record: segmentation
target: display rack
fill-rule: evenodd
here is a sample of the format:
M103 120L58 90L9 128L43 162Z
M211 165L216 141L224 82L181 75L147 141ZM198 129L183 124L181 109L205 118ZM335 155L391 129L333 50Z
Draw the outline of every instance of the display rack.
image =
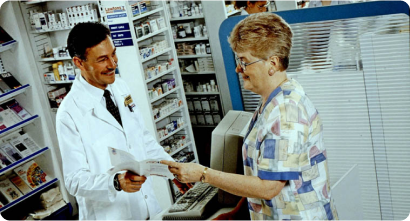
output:
M19 55L18 60L25 56L30 68L25 74L30 74L34 77L29 79L26 75L21 79L30 80L30 85L36 93L36 100L29 100L30 104L30 109L40 113L37 118L25 123L27 125L21 125L24 129L28 128L33 136L33 140L39 139L38 143L50 147L45 148L24 160L34 159L42 168L45 167L44 171L51 171L50 176L56 178L34 190L29 196L13 201L14 208L10 208L8 203L5 208L5 212L8 217L13 217L13 213L21 206L26 206L35 201L35 197L29 197L34 195L38 195L43 191L50 188L50 186L58 186L65 202L69 205L59 210L71 210L66 215L65 219L69 219L78 212L75 200L73 196L69 195L63 183L58 181L63 179L61 167L61 156L55 129L55 121L57 109L52 106L52 102L49 99L48 92L54 89L63 87L69 90L73 81L63 80L50 81L43 75L53 73L53 63L62 62L66 65L70 64L73 67L75 67L67 53L63 53L68 34L71 29L70 27L48 27L51 29L59 28L56 30L33 30L30 18L30 11L61 13L67 13L66 8L68 7L93 3L97 6L97 1L31 1L29 2L12 2L16 9L13 15L20 24L18 28L20 32L19 36L28 36L23 38L23 42L18 44L24 44L25 50L24 56ZM45 48L58 48L58 54L50 56L48 52L45 58L44 54ZM40 126L43 130L35 130ZM33 124L31 124L34 120L38 121ZM24 61L19 60L22 64ZM27 73L28 71L33 73Z
M218 86L218 81L216 75L216 71L200 71L190 72L181 69L185 68L180 65L181 73L185 82L188 81L196 82L192 84L195 84L201 82L210 82L210 80L214 80ZM207 16L207 11L203 9L202 13L193 15L192 16L174 17L170 19L171 22L171 26L177 25L183 23L188 23L193 21L196 24L200 24L209 28L205 18L208 16L213 16L209 14ZM189 103L191 98L195 97L202 98L210 98L206 96L217 96L219 109L218 113L222 119L223 115L223 107L221 103L221 95L219 91L205 92L191 92L185 88L185 95L189 97ZM202 33L202 36L179 38L180 36L173 40L176 43L196 43L211 44L209 37L209 33ZM198 54L178 55L178 59L183 60L192 60L204 58L212 58L213 63L215 63L215 59L211 49L211 53L202 54ZM201 1L178 1L178 3L186 5L189 9L191 3L195 2L196 5L202 4L203 5L207 3ZM203 114L203 111L191 111L191 118L196 117L196 114ZM207 126L210 128L215 127L220 122L216 122L211 126ZM198 131L198 133L202 133L202 131Z

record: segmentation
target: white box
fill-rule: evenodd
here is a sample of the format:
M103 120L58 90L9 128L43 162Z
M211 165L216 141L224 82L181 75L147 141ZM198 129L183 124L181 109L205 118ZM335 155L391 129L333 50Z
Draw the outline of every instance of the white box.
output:
M159 30L157 23L157 20L153 19L155 20L152 20L149 22L151 30L151 32L155 32Z

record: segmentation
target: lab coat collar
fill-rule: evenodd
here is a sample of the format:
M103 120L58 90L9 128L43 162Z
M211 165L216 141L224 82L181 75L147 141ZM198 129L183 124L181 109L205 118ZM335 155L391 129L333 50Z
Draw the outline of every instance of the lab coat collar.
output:
M73 85L73 88L76 94L74 95L76 103L84 109L86 114L89 110L93 110L96 117L110 124L120 130L124 132L124 130L121 126L105 107L101 104L101 100L103 96L104 91L95 87L91 85L83 79L81 75L77 75ZM125 99L126 93L122 92L120 87L116 87L116 82L110 85L112 91L118 107L120 112L121 118L124 119L125 117L123 108L123 104L120 102ZM124 120L122 120L123 125L129 124Z

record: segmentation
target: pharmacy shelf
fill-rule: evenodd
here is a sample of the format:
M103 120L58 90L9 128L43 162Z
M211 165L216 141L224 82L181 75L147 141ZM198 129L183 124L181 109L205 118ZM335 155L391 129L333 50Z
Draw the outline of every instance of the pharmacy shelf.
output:
M227 17L234 15L241 12L241 10L237 10L233 11L229 13L227 13Z
M170 19L171 23L173 21L190 20L193 19L197 19L204 18L204 17L203 13L202 15L189 16L181 17L172 18Z
M210 54L202 54L200 55L178 55L178 59L182 59L197 58L208 57L212 57L212 55Z
M40 186L29 193L5 205L4 207L0 208L0 212L2 212L17 204L30 197L43 190L44 189L57 182L58 180L59 179L55 178L54 179Z
M20 87L16 89L14 89L8 92L4 93L0 95L0 103L2 103L9 100L14 97L20 94L25 93L28 88L30 88L30 85L28 84L25 85Z
M180 127L171 133L164 137L160 138L159 142L163 141L172 136L186 127L188 126L185 125L181 127Z
M209 38L207 37L201 37L197 38L184 38L174 39L174 42L183 42L192 41L196 41L209 40Z
M153 99L151 99L151 103L152 103L161 99L169 95L170 94L175 92L181 88L178 86L173 89Z
M37 115L35 115L31 117L16 124L12 126L0 131L0 137L5 136L5 135L13 132L23 127L32 123L37 119L40 117Z
M146 83L148 83L160 78L161 77L166 75L170 73L175 70L176 70L176 67L175 66L162 73L159 73L161 74L155 76L151 78L146 80Z
M72 58L70 57L60 57L56 58L52 57L53 58L41 58L37 60L41 62L55 61L68 60L72 60Z
M137 38L137 42L140 42L147 39L157 35L164 32L168 30L168 27L164 28L163 28L159 30L144 36L139 38Z
M0 44L0 52L2 52L12 49L17 45L17 41L15 40L11 40L13 41L10 41Z
M15 168L26 162L27 162L43 154L50 149L47 147L44 148L32 154L17 161L4 168L0 170L0 174L2 174Z
M156 53L155 54L148 57L149 58L142 59L142 63L146 62L147 61L151 60L168 52L172 50L172 48L168 48L160 52Z
M73 28L66 28L62 29L52 30L44 31L40 30L42 31L33 31L30 33L35 34L39 34L51 32L63 31L70 30Z
M169 154L171 157L177 153L184 149L190 145L191 145L192 142L190 141L191 142L187 142L186 144L174 151Z
M181 105L181 106L171 111L167 114L159 118L154 120L155 124L156 123L164 119L180 110L184 108L185 106L186 105Z
M50 0L31 0L33 1L28 1L24 3L27 5L36 4L46 2L52 1Z
M219 92L185 92L185 95L219 95Z
M216 72L214 71L207 71L203 72L181 72L181 75L194 75L209 74L216 74Z
M144 18L155 13L157 13L163 11L163 7L160 7L156 9L150 11L137 16L133 17L133 21L135 21L139 19Z
M70 81L55 81L45 82L45 84L52 85L66 84L70 84L74 82L74 80Z

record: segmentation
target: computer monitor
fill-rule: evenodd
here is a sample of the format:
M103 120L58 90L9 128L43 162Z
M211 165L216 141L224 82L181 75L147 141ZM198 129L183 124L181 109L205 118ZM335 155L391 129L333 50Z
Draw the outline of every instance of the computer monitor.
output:
M213 169L225 172L239 174L243 174L243 166L242 149L243 139L246 134L248 126L253 114L248 112L230 110L225 116L212 133L210 167ZM235 196L219 189L218 198L218 202L224 205L236 205L241 197Z

